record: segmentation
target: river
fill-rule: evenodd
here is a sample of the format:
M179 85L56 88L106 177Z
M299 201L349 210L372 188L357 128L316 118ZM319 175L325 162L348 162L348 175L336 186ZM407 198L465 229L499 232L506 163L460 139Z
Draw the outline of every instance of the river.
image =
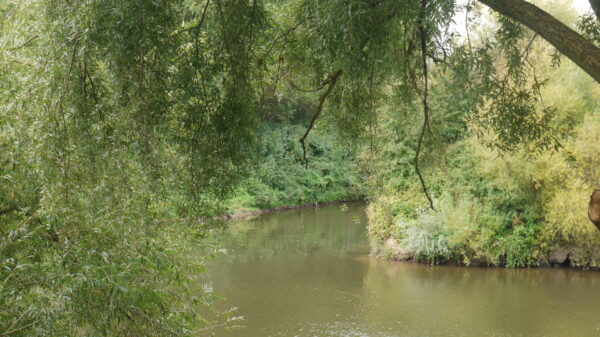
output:
M208 267L208 279L215 291L225 298L218 304L221 309L238 307L236 315L244 316L241 328L216 330L217 337L241 336L246 337L292 336L395 337L455 336L472 337L600 337L600 273L562 268L526 269L471 268L392 262L370 258L363 204L357 203L343 207L339 205L269 214L254 219L233 221L221 245L228 253L216 258Z

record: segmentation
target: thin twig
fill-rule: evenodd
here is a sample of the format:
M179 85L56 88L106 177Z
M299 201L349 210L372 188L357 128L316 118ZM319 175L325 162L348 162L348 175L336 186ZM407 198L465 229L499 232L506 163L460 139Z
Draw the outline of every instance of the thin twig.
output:
M58 111L62 120L62 126L64 134L65 140L65 145L60 156L62 162L63 178L66 181L70 165L69 157L68 153L69 143L69 137L68 133L66 116L65 115L62 104L63 99L67 92L69 88L70 80L73 66L75 61L77 49L79 42L79 37L76 37L74 43L67 73L65 80L64 88L59 97L57 101L55 109ZM68 200L68 191L65 184L64 193L65 199ZM60 123L56 116L54 118L57 125L57 129L60 129ZM52 115L56 115L55 113Z
M265 55L270 55L273 48L279 40L285 37L286 37L293 32L305 22L305 19L301 19L293 26L287 29L286 31L275 38L266 49Z
M16 48L21 48L27 45L31 42L37 38L38 38L38 36L40 35L36 34L30 38L19 46Z
M211 0L207 0L204 6L200 22L196 24L193 24L178 31L172 34L175 36L190 30L195 29L200 29L202 26L204 22L209 4Z
M3 332L5 333L0 334L0 336L7 336L14 333L29 327L39 322L38 321L38 320L35 321L28 324L15 329L13 329L9 331Z
M525 59L528 57L530 49L535 39L536 39L538 35L539 34L535 33L530 40L528 44L520 56L521 59Z
M250 28L249 29L249 40L252 41L253 37L254 23L256 19L257 1L255 0L253 0L252 13L252 18L249 23ZM252 45L250 42L249 47L251 50Z
M469 48L469 52L471 52L473 50L470 36L469 25L469 14L471 7L471 0L469 0L465 8L465 27L468 44Z

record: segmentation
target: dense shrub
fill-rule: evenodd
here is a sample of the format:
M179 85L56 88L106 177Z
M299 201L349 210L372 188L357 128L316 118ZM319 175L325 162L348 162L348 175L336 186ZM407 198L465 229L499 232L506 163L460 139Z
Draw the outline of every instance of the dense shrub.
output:
M236 191L234 198L229 201L229 212L238 212L246 210L272 208L303 204L360 198L364 193L357 163L352 149L340 143L332 130L318 128L312 131L307 146L308 167L304 161L302 149L298 139L306 129L305 125L291 122L285 123L266 122L259 131L260 139L259 152L257 158L259 164L252 169L249 177L240 184Z

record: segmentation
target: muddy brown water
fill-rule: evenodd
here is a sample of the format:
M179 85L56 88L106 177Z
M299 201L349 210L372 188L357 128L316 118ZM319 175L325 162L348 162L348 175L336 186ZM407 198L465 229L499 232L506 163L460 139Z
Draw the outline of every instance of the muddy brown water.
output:
M247 337L289 336L392 337L460 336L469 337L600 337L600 273L563 268L525 269L468 268L382 261L370 257L363 203L353 203L344 207L339 205L262 215L254 219L238 220L231 223L221 245L228 252L211 262L207 276L214 290L225 298L218 304L221 309L237 307L237 315L244 317L241 328L217 330L215 336L226 337L240 336Z

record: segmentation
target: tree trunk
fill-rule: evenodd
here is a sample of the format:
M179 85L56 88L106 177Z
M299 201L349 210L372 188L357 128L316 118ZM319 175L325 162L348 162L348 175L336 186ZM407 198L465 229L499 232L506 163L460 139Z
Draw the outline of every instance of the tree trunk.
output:
M523 0L478 0L482 3L496 11L524 25L540 35L551 44L560 52L570 59L599 83L600 83L600 48L593 43L546 12L532 4ZM600 0L590 0L591 5L600 3Z
M600 20L600 0L589 0L589 2L595 14L597 19Z

